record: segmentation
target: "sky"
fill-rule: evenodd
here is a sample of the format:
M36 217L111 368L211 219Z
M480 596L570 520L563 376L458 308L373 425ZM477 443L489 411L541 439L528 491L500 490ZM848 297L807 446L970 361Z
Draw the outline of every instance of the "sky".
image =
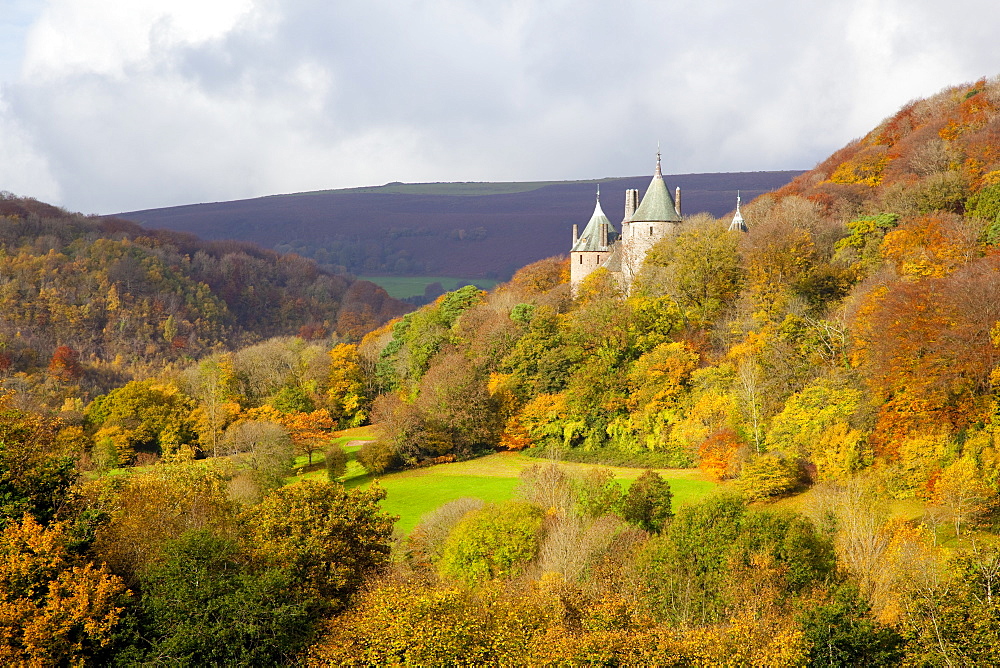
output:
M1000 51L995 47L1000 5L992 0L616 0L0 0L0 189L86 213L102 213L392 182L564 180L650 174L659 142L666 174L810 168L852 139L863 135L908 102L950 86L1000 74Z

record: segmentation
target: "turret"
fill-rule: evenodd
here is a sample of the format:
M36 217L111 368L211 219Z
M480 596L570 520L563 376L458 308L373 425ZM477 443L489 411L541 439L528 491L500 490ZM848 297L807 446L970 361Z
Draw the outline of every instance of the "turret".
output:
M618 232L608 219L601 207L599 190L598 190L594 212L590 220L581 234L577 235L575 225L574 230L575 241L570 253L571 265L571 289L575 291L580 282L588 275L603 264L611 253L611 248L618 237Z
M730 231L736 231L745 233L748 232L748 228L740 210L741 199L739 189L737 195L737 205L735 214L728 229Z
M638 205L623 225L621 257L621 264L624 284L629 287L641 267L649 250L656 242L665 237L674 234L682 219L675 206L680 203L671 196L662 176L661 156L658 149L655 171L649 186ZM629 207L629 198L626 202L626 212Z

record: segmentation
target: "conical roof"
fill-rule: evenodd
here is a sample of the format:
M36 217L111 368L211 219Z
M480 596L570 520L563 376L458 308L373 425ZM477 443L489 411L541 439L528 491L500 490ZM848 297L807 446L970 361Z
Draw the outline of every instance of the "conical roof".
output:
M738 190L736 212L728 229L730 231L748 232L748 228L742 215L740 209L741 198Z
M681 222L682 219L675 209L674 202L669 193L661 172L660 156L658 152L655 172L652 180L639 206L631 218L631 222Z
M609 220L601 208L599 196L599 191L594 212L591 218L577 242L571 250L572 252L585 251L602 251L607 250L607 246L602 246L601 241L601 224L608 224L608 244L612 243L618 236L618 231Z

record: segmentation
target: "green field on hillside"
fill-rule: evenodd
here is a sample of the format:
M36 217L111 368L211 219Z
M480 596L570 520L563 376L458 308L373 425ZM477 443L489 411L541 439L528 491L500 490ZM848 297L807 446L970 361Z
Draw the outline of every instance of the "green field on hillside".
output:
M466 461L386 474L376 477L368 475L354 459L358 446L345 447L350 456L345 481L347 487L366 487L376 481L387 491L387 497L382 505L385 511L399 517L396 527L402 533L409 533L423 516L450 501L464 497L476 497L488 502L502 501L513 497L522 470L537 464L546 464L547 460L532 458L516 453L504 452ZM703 477L699 471L688 469L657 470L670 483L674 496L674 508L699 499L711 493L718 486ZM626 489L643 470L615 467L600 467L589 464L564 462L560 464L571 473L593 468L609 468ZM312 469L290 479L289 482L307 478L327 479L322 466L322 454L314 454ZM341 443L356 439L358 435L339 437ZM306 465L304 459L296 465Z
M452 291L458 289L460 283L471 283L484 290L489 290L496 286L498 281L490 279L430 276L358 276L360 280L370 281L384 288L391 297L398 299L424 295L425 288L435 282L440 283L445 291Z

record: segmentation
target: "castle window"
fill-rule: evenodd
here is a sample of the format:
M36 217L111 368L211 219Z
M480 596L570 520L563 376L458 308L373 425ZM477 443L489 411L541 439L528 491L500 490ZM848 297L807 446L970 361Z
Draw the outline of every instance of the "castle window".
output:
M649 233L651 237L653 234L653 228L652 225L649 229Z
M601 262L601 257L602 256L598 255L598 264L602 263Z
M582 264L583 262L583 257L581 254L579 257L579 263Z

